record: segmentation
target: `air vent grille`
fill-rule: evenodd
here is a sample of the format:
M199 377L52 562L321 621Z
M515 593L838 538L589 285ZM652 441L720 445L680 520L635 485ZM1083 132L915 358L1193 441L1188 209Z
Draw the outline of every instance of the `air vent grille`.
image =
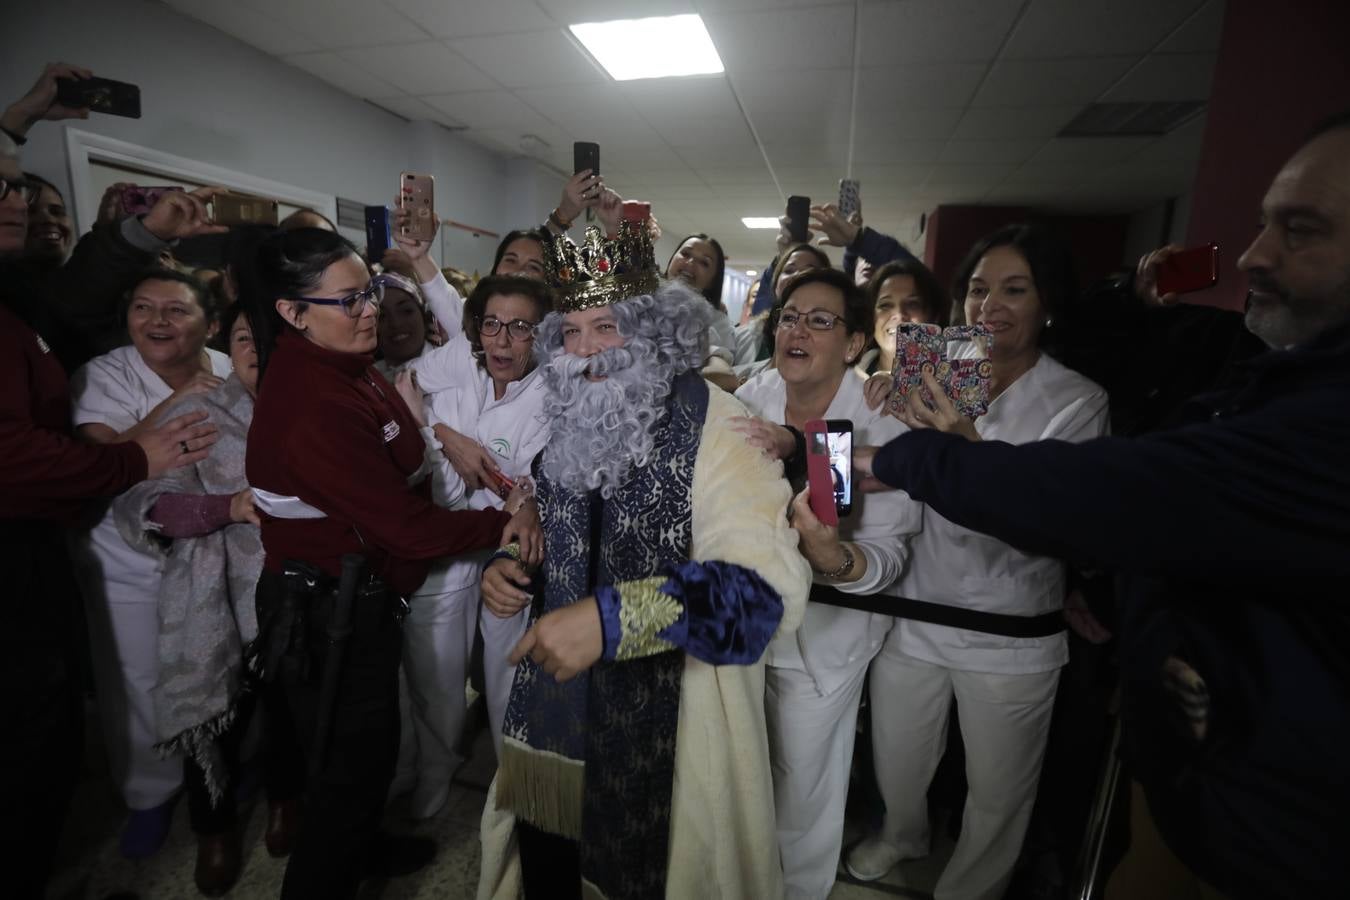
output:
M1164 135L1200 114L1206 106L1204 101L1097 103L1086 107L1059 133L1059 137L1108 137Z

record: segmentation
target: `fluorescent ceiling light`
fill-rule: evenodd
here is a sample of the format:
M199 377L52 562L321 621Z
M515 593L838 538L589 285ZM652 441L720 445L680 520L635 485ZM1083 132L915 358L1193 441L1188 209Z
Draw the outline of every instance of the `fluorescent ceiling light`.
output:
M675 16L620 20L569 25L569 30L616 81L722 73L724 68L701 17L695 13Z
M746 270L746 275L750 277L754 277L759 274L757 270L753 269Z
M749 229L771 229L776 230L780 228L779 217L743 217L741 222Z

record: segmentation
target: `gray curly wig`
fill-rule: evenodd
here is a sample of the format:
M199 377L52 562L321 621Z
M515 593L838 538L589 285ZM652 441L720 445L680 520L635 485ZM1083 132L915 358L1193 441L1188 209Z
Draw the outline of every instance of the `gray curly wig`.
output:
M542 461L543 474L570 491L583 492L596 489L608 500L636 466L645 466L655 445L655 428L666 414L666 406L675 376L701 368L708 354L708 331L714 311L704 298L679 282L664 281L652 295L641 295L613 304L610 309L625 343L587 358L565 352L562 335L564 313L553 311L540 323L535 342L535 352L548 393L543 412L552 425L551 438ZM587 373L607 376L594 383L584 378Z

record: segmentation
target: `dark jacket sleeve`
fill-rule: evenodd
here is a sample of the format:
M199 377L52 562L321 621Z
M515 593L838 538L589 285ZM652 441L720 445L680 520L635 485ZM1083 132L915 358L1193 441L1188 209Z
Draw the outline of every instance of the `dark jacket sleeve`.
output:
M891 236L879 233L870 227L864 226L854 241L845 251L844 269L851 272L850 260L848 255L851 251L855 257L860 257L877 267L893 261L915 260L917 258L897 240Z
M78 440L66 432L39 424L33 408L34 398L51 392L32 382L39 375L29 364L20 343L25 335L15 333L20 326L15 321L0 334L0 382L6 386L0 393L0 517L67 521L86 507L89 498L112 497L146 477L146 456L138 444L130 443L93 445Z
M1345 575L1345 547L1350 545L1350 478L1339 463L1350 436L1347 415L1309 416L1316 403L1302 403L1274 422L1271 411L1132 439L1102 438L1077 444L1049 440L1016 446L1000 442L969 442L962 437L924 430L904 434L878 451L873 471L882 482L905 490L946 518L1031 552L1097 564L1136 574L1267 581L1289 576L1326 578Z
M752 314L757 315L762 312L769 310L777 303L773 288L773 272L777 264L776 256L764 268L761 275L759 286L752 309Z
M169 245L151 235L137 219L131 218L115 224L97 226L80 239L66 264L49 272L41 286L42 293L56 306L66 324L85 338L95 355L102 354L126 343L121 306L123 294L137 274L153 264L158 253Z

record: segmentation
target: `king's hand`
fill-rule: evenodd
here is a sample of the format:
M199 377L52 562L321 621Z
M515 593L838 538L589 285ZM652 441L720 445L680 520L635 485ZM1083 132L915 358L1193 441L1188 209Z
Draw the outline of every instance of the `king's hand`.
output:
M559 682L565 682L594 665L601 657L603 650L603 633L597 604L594 597L588 597L575 603L548 613L535 622L514 648L508 660L513 666L527 656Z

